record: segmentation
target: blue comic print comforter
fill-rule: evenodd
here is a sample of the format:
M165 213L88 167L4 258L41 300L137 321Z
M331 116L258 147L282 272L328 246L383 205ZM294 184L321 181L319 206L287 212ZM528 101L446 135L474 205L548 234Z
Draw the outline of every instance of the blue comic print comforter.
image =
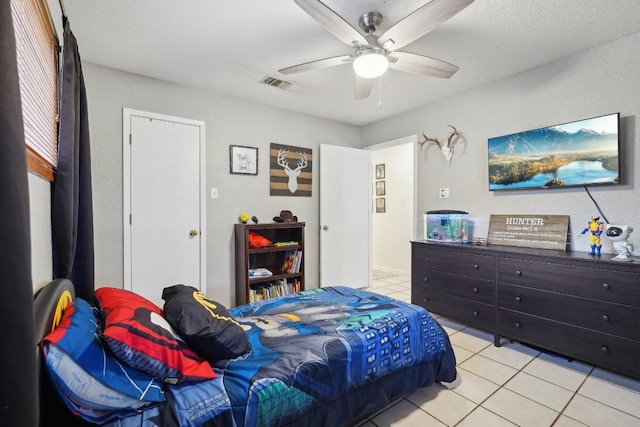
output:
M424 308L371 292L339 286L333 286L305 291L234 308L229 311L247 332L252 351L240 358L219 361L214 367L217 378L207 381L166 386L167 404L141 411L137 416L113 422L113 426L232 426L339 425L383 407L391 401L420 387L441 381L452 382L456 377L455 358L447 334Z

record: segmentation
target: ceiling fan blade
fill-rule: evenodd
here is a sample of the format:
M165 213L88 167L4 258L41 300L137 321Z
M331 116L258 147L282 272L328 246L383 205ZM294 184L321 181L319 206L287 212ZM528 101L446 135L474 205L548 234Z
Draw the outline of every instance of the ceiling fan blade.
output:
M354 96L355 100L363 99L368 98L371 92L373 85L375 79L369 79L360 77L355 74Z
M432 0L403 19L389 29L378 38L379 43L386 49L392 51L401 48L423 36L458 13L471 4L475 0Z
M389 54L389 68L400 71L414 73L423 74L435 77L448 78L455 74L459 67L455 65L439 60L425 56L407 52L393 52Z
M284 74L291 74L309 71L343 64L351 62L354 58L353 55L344 55L322 59L300 64L278 70L279 73Z
M294 0L297 5L301 8L309 15L323 26L336 37L349 46L366 46L369 44L365 37L340 16L319 0Z

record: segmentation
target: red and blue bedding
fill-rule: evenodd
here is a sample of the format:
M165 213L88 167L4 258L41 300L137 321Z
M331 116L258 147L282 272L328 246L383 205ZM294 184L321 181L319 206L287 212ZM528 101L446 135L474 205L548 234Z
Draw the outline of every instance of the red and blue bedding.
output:
M421 387L442 381L451 382L456 378L455 358L447 334L425 309L368 291L336 286L305 291L234 308L228 313L245 330L251 350L235 358L210 361L216 378L197 382L187 381L164 385L165 402L112 418L107 426L224 426L341 425L381 409L392 401Z

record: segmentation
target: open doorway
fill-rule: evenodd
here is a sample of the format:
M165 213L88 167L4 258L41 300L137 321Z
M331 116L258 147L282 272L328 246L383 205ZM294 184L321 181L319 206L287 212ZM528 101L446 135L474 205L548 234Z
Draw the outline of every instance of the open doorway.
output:
M411 275L411 240L415 239L417 231L417 214L416 210L417 192L417 143L416 135L366 147L371 152L372 182L372 231L371 235L372 271L372 278L399 276L405 278Z

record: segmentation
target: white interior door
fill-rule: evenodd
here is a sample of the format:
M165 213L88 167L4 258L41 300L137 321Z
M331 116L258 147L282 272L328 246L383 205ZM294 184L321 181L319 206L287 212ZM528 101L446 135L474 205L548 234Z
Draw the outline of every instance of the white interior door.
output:
M369 287L371 282L371 182L370 153L366 150L328 145L320 145L320 286L342 285L357 288Z
M125 121L130 135L125 135L125 190L125 287L161 305L162 291L165 287L180 284L193 286L201 290L205 280L204 229L203 193L204 123L149 113L125 110Z

